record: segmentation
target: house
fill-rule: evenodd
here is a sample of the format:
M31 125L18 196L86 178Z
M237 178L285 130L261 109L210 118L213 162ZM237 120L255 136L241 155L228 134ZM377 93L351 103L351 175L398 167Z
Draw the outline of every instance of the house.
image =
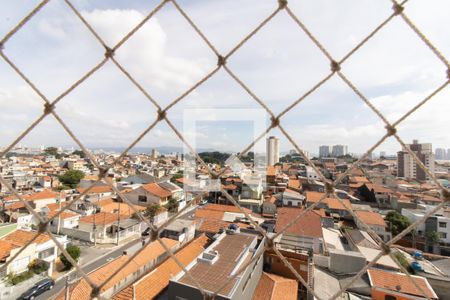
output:
M69 228L69 229L77 227L79 223L79 220L82 216L78 214L70 211L69 210L65 210L52 220L49 222L51 232L58 234L60 234L62 228ZM46 215L49 219L54 217L59 211L57 210L51 210L53 211L49 211Z
M181 219L176 219L165 227L163 229L161 233L161 237L164 237L176 240L180 242L183 245L189 242L194 238L195 234L195 229L196 229L194 221Z
M282 200L283 206L288 206L301 207L304 203L305 198L303 195L296 191L295 191L288 188L282 193Z
M364 183L359 187L357 188L358 192L364 200L366 202L376 203L380 207L384 208L391 207L391 195L393 191L383 186L378 184L368 183Z
M315 253L323 253L323 234L322 229L321 216L314 211L310 211L304 212L304 210L300 208L283 207L278 209L277 214L277 218L275 228L275 232L282 232L279 238L276 242L281 247L287 249L311 249ZM288 228L285 228L302 213L304 214L295 222Z
M82 235L81 239L97 243L115 243L131 237L140 235L140 221L122 216L116 213L102 212L83 217L79 219L78 229L70 231L67 230L63 231L70 235L70 233Z
M415 281L418 286L420 286L421 290L417 288L415 284L410 280L406 274L396 272L392 272L379 269L370 268L367 272L371 288L371 295L373 300L396 299L438 299L436 294L426 279L420 276L410 275ZM422 291L426 294L427 295L423 295Z
M81 194L85 192L86 192L86 194L84 198L86 200L93 201L106 198L111 197L114 193L113 189L108 185L104 184L105 185L96 185L92 187L92 188L88 190L88 188L79 188L78 187L77 192Z
M55 262L58 256L58 249L55 243L47 233L41 233L36 239L11 262L7 265L6 272L2 275L15 274L19 274L28 270L28 266L33 260L37 259L45 261L49 264L49 272L51 273ZM15 230L0 239L0 266L16 255L29 241L33 239L37 232L33 231ZM64 236L55 236L64 247L67 243L67 238Z
M330 213L340 218L351 218L350 210L352 209L352 203L347 199L338 199L334 198L326 197L324 193L312 191L306 191L306 206L308 207L313 205L316 204L315 209L316 208L322 208L326 210ZM318 204L315 203L321 202Z
M158 204L163 206L167 204L170 198L174 197L173 198L178 200L182 198L183 190L176 185L168 182L163 183L151 183L143 185L126 193L125 196L134 204L148 207L154 204Z
M109 299L132 283L137 281L142 275L148 273L158 264L167 259L169 255L162 245L157 240L147 245L138 255L128 262L131 257L125 254L109 262L87 275L94 284L99 285L103 283L108 278L112 276L111 280L109 281L101 288L100 293L102 299ZM68 293L69 299L84 300L91 300L92 286L83 278L72 285ZM178 242L163 237L162 241L167 247L173 251L177 250L179 246ZM61 300L66 299L66 290L64 289L57 295L56 299ZM124 268L120 268L125 264Z
M113 296L112 300L120 300L131 299L140 300L155 299L166 290L173 275L183 271L173 258L169 257L169 258L149 273L143 276L143 277L129 285ZM179 262L185 266L189 265L193 261L205 250L210 241L205 235L201 235L174 254Z
M355 213L358 218L354 220L356 224L359 229L365 229L361 222L363 222L386 242L392 238L392 233L387 230L387 226L385 221L379 213L370 211L355 211Z
M245 262L251 261L255 256L260 255L264 248L264 241L257 235L234 232L223 232L220 236L199 255L196 260L186 266L187 274L183 271L177 274L170 280L168 292L168 300L189 299L204 299L202 293L196 286L195 282L199 283L204 291L213 293L221 289L216 299L251 299L262 274L263 260L262 256L247 265L243 271L235 277L232 277L240 266L244 266Z
M119 214L123 216L130 217L136 212L131 208L131 206L125 202L120 202L116 201L112 198L107 198L102 200L101 200L96 203L99 207L100 208L100 212L105 212ZM135 209L141 212L145 211L146 207L145 206L137 205L133 205Z
M262 213L263 217L275 217L276 212L277 210L277 206L276 204L278 200L277 199L275 196L271 195L271 196L266 197L262 205Z
M263 272L256 289L252 299L255 300L297 300L297 295L298 285L296 280L287 278L273 274Z

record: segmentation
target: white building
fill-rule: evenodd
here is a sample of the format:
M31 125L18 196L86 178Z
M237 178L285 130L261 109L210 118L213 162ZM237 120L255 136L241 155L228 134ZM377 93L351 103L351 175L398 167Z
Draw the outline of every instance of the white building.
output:
M279 139L274 136L270 136L267 140L267 149L266 153L267 157L267 164L272 166L279 162L279 152L280 154L279 145Z

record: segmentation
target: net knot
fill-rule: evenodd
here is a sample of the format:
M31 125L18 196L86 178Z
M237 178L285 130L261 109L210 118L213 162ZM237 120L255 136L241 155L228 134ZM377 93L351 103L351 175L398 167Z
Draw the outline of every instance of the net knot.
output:
M220 67L224 66L226 63L226 58L224 56L220 55L218 55L218 60L217 65Z
M391 125L388 125L384 128L386 128L388 136L390 136L395 135L397 131L395 127Z
M445 202L450 202L450 193L447 189L443 189L442 192L442 196Z
M283 9L287 6L288 2L287 0L278 0L279 8L279 9Z
M108 170L108 168L106 168L100 167L99 170L98 178L99 180L103 179L103 178L107 172Z
M166 111L164 110L159 109L158 112L157 120L160 121L161 121L166 118Z
M53 110L54 109L54 105L55 104L46 102L44 105L44 114L46 115L50 114Z
M114 56L115 52L115 50L107 46L105 46L105 54L104 54L106 58L112 58Z
M38 224L38 228L37 228L39 233L41 234L47 231L48 225L48 221L44 221L46 222L41 222Z
M279 126L280 122L279 117L273 117L275 116L271 117L271 127L274 128L278 126Z
M3 51L4 49L4 44L2 43L0 43L0 51Z
M392 251L391 250L390 246L383 242L382 244L381 242L381 249L383 253L383 255L390 255L388 254Z
M404 8L404 7L397 3L395 3L392 8L394 11L395 15L398 15L402 13Z
M332 72L339 72L341 68L339 63L333 60L334 61L331 61L330 65Z
M97 298L99 296L100 292L100 288L98 286L94 286L93 288L92 286L91 297L92 298Z
M265 244L268 249L272 249L274 245L274 242L272 238L268 238L267 240L266 238Z
M446 72L447 74L447 79L450 80L450 68L449 69L448 68ZM1 47L0 49L1 51Z
M330 195L334 193L334 188L333 184L327 181L325 184L325 190L328 196L329 195Z
M151 241L155 241L158 237L159 235L159 231L157 229L151 228L150 239Z

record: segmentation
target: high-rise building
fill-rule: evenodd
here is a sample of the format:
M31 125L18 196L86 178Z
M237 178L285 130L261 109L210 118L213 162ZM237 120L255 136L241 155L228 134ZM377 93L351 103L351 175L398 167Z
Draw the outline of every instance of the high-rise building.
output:
M151 152L151 158L154 159L158 158L159 157L159 153L156 149L152 149Z
M334 145L332 148L332 156L334 157L343 156L348 154L348 146L346 145Z
M380 151L380 158L385 158L386 156L386 152L384 151Z
M404 149L397 153L397 177L426 181L430 180L430 178L421 167L419 167L410 154ZM432 143L419 143L418 140L413 140L413 144L406 145L418 158L433 175L434 173L435 162L434 159L434 155L432 151Z
M329 157L331 153L330 152L330 146L326 145L323 145L319 147L319 158L325 157Z
M274 136L270 136L267 140L267 153L266 151L267 159L267 164L269 165L273 165L279 162L279 139Z
M447 159L446 150L447 149L441 148L436 148L435 151L435 159L438 160L443 160Z

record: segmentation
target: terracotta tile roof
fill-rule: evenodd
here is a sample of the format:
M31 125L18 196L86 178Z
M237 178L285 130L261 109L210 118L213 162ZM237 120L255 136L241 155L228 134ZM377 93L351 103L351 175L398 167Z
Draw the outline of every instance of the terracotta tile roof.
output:
M6 258L10 256L11 249L12 250L18 248L20 248L20 246L6 240L1 239L0 242L0 261L5 261Z
M194 216L196 217L194 218L205 218L209 219L222 220L224 216L224 212L211 210L207 209L197 209Z
M203 209L211 210L215 211L228 212L241 213L241 210L237 207L233 205L228 205L216 204L208 203L210 204L206 204ZM250 214L251 212L251 210L246 208L243 208L243 210Z
M21 201L16 201L16 202L9 204L5 205L5 209L8 210L16 210L21 208L25 208L25 204Z
M48 189L46 189L44 190L40 192L27 195L25 195L22 197L26 200L31 201L36 201L46 199L56 198L55 199L60 195Z
M350 182L359 183L370 183L370 181L366 178L368 177L362 176L350 176L349 180Z
M67 211L63 211L59 216L61 219L65 219L77 217L81 217L80 216L79 214ZM49 212L47 216L49 218L51 218L58 213L58 210L53 210Z
M87 194L94 194L107 193L111 193L113 192L112 188L108 185L103 185L99 186L95 186L90 189ZM76 190L80 193L83 193L88 188L79 188Z
M376 212L364 211L355 211L355 213L361 221L367 224L368 225L377 225L381 226L386 227L386 224L383 218L380 214Z
M370 283L373 288L377 288L386 289L392 291L416 296L423 297L423 295L419 289L413 284L406 274L394 272L385 271L380 269L369 269L367 272L369 276ZM433 299L437 299L437 296L429 284L426 278L418 276L410 275L415 279L417 284L419 285L429 298Z
M306 197L306 201L309 202L318 202L325 194L326 193L311 191L306 191L305 195Z
M298 285L296 280L291 279L280 276L264 272L263 273L256 288L252 300L297 300L297 295Z
M173 194L171 192L163 188L159 185L156 183L150 183L142 186L146 191L158 197L163 198L169 197Z
M101 207L101 212L113 213L117 214L118 213L123 216L128 216L128 217L134 214L134 210L131 207L131 206L124 202L116 202L112 200L114 199L108 198L110 199L105 199L98 202L98 203ZM143 212L146 208L146 207L134 204L133 206L138 210Z
M79 222L82 223L89 223L91 224L95 222L98 225L102 224L104 225L108 225L113 223L119 219L119 217L116 212L115 214L107 212L101 212L99 213L90 215L80 218ZM121 216L122 219L126 216Z
M198 230L202 232L217 233L222 228L227 228L229 224L229 223L226 222L221 220L216 219L212 219L202 218L204 219L199 219L199 224Z
M277 169L273 166L267 166L267 176L274 176L276 175L276 171Z
M340 210L347 210L347 211L352 208L351 202L347 199L342 199L341 198L342 202L338 199L334 198L327 198L326 197L325 202L329 208L329 209Z
M231 183L236 182L242 182L242 179L238 177L229 177L224 180L227 182L233 182Z
M37 234L37 232L31 231L20 230L16 230L1 239L12 243L19 246L23 246ZM33 241L37 244L42 244L52 239L50 237L47 233L42 233Z
M130 262L128 264L129 256L123 255L101 267L88 275L91 280L96 284L102 284L107 278L113 274L115 274L109 282L102 288L101 293L111 288L122 280L127 276L135 272L144 265L155 259L165 252L164 249L158 241L155 241L150 244ZM71 293L71 299L84 300L91 300L90 296L92 289L85 279L81 279L77 284L74 284ZM163 238L163 242L170 248L172 248L179 243L174 240ZM64 299L64 290L59 295L58 299ZM124 263L128 263L122 270L118 271L118 270Z
M321 216L313 211L308 211L295 223L284 232L286 233L298 236L305 236L310 237L319 238L323 237L321 222ZM298 208L282 207L277 210L277 219L275 227L275 231L283 230L283 228L287 225L301 213L303 212L303 209Z
M302 187L300 180L296 179L289 179L288 183L288 187L290 188L299 189Z
M113 297L114 300L131 299L140 300L153 299L167 287L170 279L182 270L172 258L169 258L150 273L132 285L123 290ZM175 254L176 258L184 265L187 265L203 252L209 240L205 235L201 235Z
M222 188L226 190L236 190L237 188L237 186L233 184L229 184L225 185L222 185Z
M384 187L384 186L378 184L374 184L366 183L365 184L369 190L373 190L376 193L393 193L393 191L389 189Z

